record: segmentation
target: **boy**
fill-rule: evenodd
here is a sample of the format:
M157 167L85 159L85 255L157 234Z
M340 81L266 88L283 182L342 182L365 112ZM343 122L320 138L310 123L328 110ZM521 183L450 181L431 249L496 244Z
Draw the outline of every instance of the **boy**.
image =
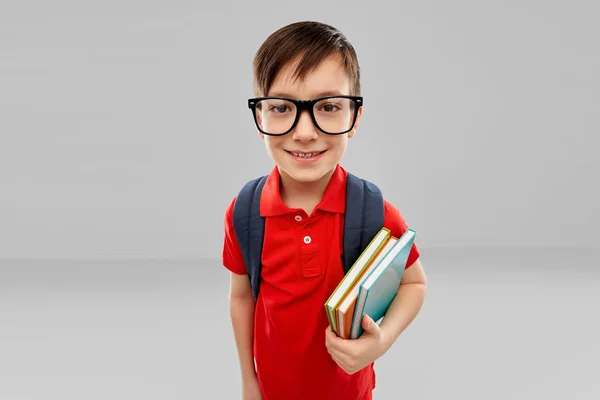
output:
M269 36L255 55L253 67L256 98L248 100L255 126L275 164L264 186L260 201L260 215L266 217L263 246L260 292L255 301L233 224L234 196L225 213L225 229L222 264L230 271L230 310L233 330L240 361L244 399L283 400L371 400L375 382L374 361L384 354L416 316L424 300L426 281L416 245L412 248L398 293L380 325L375 324L367 315L363 321L364 333L357 340L345 340L337 336L329 327L324 304L344 275L341 259L347 173L339 164L350 138L356 133L362 113L359 67L355 51L342 33L328 25L315 22L299 22L283 27ZM385 200L384 224L394 236L400 237L408 227L398 210ZM325 98L302 110L297 100Z

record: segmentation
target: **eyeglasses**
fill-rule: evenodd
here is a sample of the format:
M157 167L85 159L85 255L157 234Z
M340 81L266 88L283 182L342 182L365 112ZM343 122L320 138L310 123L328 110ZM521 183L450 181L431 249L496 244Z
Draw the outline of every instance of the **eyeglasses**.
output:
M354 127L359 108L363 105L363 96L348 96L342 95L323 97L311 100L301 100L279 97L264 97L252 98L248 100L248 106L252 112L255 123L260 132L266 135L277 136L285 135L293 130L303 109L308 111L314 124L321 132L331 135L337 135L347 133Z

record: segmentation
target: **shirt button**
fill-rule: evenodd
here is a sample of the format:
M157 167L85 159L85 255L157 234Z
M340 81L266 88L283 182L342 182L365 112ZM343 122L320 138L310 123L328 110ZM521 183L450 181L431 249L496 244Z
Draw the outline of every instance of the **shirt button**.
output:
M311 243L311 237L309 236L305 236L304 238L304 242L307 244Z
M295 218L296 221L302 221L302 216L298 215L296 215Z

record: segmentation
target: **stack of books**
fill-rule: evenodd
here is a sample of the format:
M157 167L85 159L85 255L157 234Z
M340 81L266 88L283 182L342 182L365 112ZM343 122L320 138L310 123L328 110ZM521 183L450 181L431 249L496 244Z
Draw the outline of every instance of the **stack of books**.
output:
M383 227L364 250L344 277L325 304L326 313L332 330L339 336L346 339L358 339L363 332L362 323L363 316L367 313L377 324L381 321L396 295L403 275L416 233L413 229L409 229L399 238L392 236L390 230Z

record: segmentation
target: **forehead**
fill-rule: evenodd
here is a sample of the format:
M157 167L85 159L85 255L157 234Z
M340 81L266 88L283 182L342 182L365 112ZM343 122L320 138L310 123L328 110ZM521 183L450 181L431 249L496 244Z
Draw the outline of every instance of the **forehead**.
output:
M350 84L350 79L341 58L337 55L332 55L321 61L314 69L310 71L301 79L295 76L298 60L291 62L284 66L276 76L267 95L276 96L290 97L302 99L310 99L324 95L335 94L349 94Z

